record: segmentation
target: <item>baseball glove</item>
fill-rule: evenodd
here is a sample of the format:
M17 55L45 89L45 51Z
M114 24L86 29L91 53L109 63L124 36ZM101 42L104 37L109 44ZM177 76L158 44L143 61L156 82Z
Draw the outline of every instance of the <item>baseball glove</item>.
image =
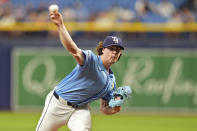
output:
M109 106L113 108L114 107L118 106L122 106L125 100L131 95L132 91L130 87L128 86L122 86L124 87L119 87L113 94L113 96L111 100L109 102Z

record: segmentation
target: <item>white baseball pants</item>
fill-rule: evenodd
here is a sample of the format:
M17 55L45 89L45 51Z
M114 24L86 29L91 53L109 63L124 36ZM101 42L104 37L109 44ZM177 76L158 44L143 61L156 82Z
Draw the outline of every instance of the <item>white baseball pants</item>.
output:
M62 99L58 99L54 97L53 92L52 90L48 95L45 102L45 106L37 126L36 131L57 131L58 129L64 125L67 125L70 130L73 131L90 131L91 129L91 117L89 107L87 106L83 108L74 108L68 105L67 105L65 101L63 103Z

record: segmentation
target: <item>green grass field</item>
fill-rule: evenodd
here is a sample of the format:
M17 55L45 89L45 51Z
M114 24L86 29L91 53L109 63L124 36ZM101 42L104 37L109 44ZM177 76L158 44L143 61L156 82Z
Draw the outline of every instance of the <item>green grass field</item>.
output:
M152 114L154 115L146 114L136 114L130 113L128 114L119 114L108 116L100 114L93 114L92 117L92 131L197 131L197 116L191 115L163 115L165 114L160 115ZM24 113L4 112L0 112L0 131L34 131L39 118L40 117L40 113ZM58 131L69 131L65 126Z

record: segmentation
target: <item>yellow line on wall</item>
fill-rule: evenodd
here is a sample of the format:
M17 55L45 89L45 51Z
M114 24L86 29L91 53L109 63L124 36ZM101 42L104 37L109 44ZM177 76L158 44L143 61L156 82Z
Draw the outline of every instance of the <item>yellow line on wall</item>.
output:
M157 23L145 23L147 24L141 23L106 23L88 22L65 22L65 24L69 31L81 31L100 32L108 32L112 31L127 32L197 32L197 23L189 23L185 24L177 23L169 23L165 24ZM5 24L0 24L0 31L31 31L35 32L42 31L51 31L56 30L56 26L52 23L48 22L25 22L21 23Z

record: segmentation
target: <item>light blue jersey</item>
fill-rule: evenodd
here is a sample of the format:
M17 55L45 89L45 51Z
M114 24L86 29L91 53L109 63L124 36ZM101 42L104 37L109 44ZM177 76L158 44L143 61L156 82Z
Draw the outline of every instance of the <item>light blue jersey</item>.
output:
M108 73L103 64L100 56L95 55L92 51L88 50L87 51L83 51L84 57L84 65L82 66L81 67L78 63L77 65L70 74L65 77L56 87L55 90L58 95L64 99L76 105L84 105L91 102L92 101L97 99L102 98L109 101L111 99L114 89L115 91L116 86L115 77L113 73L110 68L110 72Z

